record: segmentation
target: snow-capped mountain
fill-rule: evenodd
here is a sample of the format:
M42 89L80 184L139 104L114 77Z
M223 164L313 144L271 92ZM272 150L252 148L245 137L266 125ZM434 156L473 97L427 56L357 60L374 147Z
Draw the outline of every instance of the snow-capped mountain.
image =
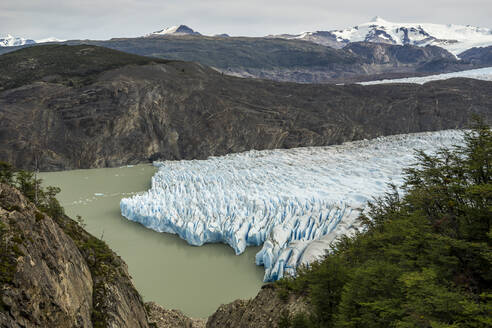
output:
M349 42L342 41L333 33L329 31L317 31L315 32L306 32L296 35L289 34L273 35L269 35L265 37L270 38L279 38L293 40L297 39L298 40L310 41L311 42L335 48L341 48Z
M57 42L63 42L67 40L64 40L53 37L47 37L49 38L39 39L34 42L39 43Z
M181 25L177 26L174 26L157 31L150 34L150 36L155 35L202 35L198 32L197 32L185 25Z
M0 47L5 47L18 46L50 42L60 42L65 41L52 37L36 40L28 39L20 37L15 37L9 34L5 37L0 37Z
M456 55L464 51L473 47L480 47L492 45L492 29L479 27L448 24L449 25L426 23L397 23L387 21L379 17L376 17L369 22L354 27L341 30L307 32L297 35L286 35L268 36L273 37L291 39L299 39L339 48L350 42L375 42L402 45L409 44L419 46L433 45L442 47Z
M30 39L26 39L21 37L15 37L9 34L5 37L0 37L0 47L18 46L30 44L34 44L37 42L35 41Z

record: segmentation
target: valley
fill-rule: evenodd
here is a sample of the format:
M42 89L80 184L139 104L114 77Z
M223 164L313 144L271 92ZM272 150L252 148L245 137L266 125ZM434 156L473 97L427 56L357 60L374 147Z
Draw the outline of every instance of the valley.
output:
M92 34L74 33L83 27L70 27L71 14L66 16L62 40L49 36L42 23L30 38L0 34L0 328L74 328L208 328L471 327L490 326L491 211L492 29L478 25L394 22L377 17L366 23L335 28L310 29L301 33L284 33L269 20L291 18L267 12L265 2L255 17L259 22L265 14L272 29L237 35L221 27L222 34L207 34L183 24L128 32L135 19L152 20L149 8L172 12L171 5L129 2L100 10L102 4L93 4L83 21L96 16ZM112 39L97 38L110 18L101 19L100 12L116 17L136 6L149 6L143 11L130 10ZM217 13L203 12L209 25L220 21L219 12L230 4L221 3ZM275 13L280 12L291 4L274 7Z
M327 145L387 135L467 127L473 115L480 115L487 123L491 118L492 82L472 79L455 79L433 82L422 85L412 84L378 85L374 86L298 84L228 77L202 65L178 61L164 61L132 55L94 46L75 46L52 45L32 47L0 56L1 69L0 116L0 160L12 163L17 167L50 171L85 168L111 167L149 162L155 160L200 159L253 149L269 149ZM82 62L94 61L97 65L90 66L78 65L71 69L66 68L65 61L76 62L79 57Z

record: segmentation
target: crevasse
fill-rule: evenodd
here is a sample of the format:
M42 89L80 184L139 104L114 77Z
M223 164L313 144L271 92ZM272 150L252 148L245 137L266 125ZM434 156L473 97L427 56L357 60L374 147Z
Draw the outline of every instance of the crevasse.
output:
M402 169L414 163L414 148L433 152L442 147L462 143L463 133L455 130L392 136L346 143L341 145L277 150L252 151L200 160L154 162L159 169L152 179L151 188L147 192L121 200L120 206L122 215L151 229L161 232L175 233L192 245L221 242L229 245L240 255L249 245L264 245L256 256L256 264L265 266L265 281L277 280L286 274L294 274L299 265L308 264L324 255L330 244L338 235L351 232L356 218L369 199L387 191L387 183L402 185Z

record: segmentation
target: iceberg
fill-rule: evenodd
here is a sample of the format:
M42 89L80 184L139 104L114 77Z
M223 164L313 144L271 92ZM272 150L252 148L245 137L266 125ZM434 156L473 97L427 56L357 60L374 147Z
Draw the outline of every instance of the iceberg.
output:
M208 243L226 243L234 249L236 254L241 254L246 247L263 245L256 257L256 264L265 267L264 281L272 281L287 275L294 275L299 265L308 265L325 254L331 242L341 235L353 232L359 215L369 200L388 191L388 182L400 186L403 181L402 169L414 163L414 148L433 153L441 148L463 143L463 132L456 130L391 136L345 143L341 145L276 150L250 151L202 160L191 160L154 162L158 169L152 180L150 190L121 200L120 207L123 216L156 231L176 234L192 245L199 246Z

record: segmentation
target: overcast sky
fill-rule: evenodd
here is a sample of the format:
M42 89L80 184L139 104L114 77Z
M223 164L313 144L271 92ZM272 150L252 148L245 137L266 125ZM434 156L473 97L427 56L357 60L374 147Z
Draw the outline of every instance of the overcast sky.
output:
M140 36L170 26L184 24L206 35L226 33L233 35L256 36L284 33L298 33L304 31L327 30L349 27L369 21L372 17L378 15L389 21L404 22L420 22L449 23L487 27L492 27L492 0L351 0L219 0L0 0L0 36L8 34L36 39L54 36L61 39L107 39L113 37L125 37Z

